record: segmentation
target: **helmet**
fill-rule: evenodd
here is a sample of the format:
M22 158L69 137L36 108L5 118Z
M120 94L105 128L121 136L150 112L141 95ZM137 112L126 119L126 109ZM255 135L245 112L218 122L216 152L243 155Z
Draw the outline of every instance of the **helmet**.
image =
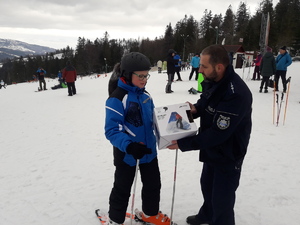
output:
M121 60L121 64L120 69L121 67L121 73L127 80L131 80L132 73L135 71L149 71L151 68L151 64L149 60L146 56L141 53L137 52L131 52L131 53L124 55Z

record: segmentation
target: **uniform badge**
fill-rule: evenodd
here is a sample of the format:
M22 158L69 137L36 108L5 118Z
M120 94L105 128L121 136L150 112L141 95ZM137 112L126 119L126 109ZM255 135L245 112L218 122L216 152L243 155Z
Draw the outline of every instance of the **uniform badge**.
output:
M217 125L219 129L224 130L228 128L230 124L230 117L226 117L222 115L220 115L217 121Z

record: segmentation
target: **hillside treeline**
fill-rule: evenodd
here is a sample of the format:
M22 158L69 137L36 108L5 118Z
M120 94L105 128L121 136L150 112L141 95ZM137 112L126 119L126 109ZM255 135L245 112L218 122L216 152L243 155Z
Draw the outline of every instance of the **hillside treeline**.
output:
M260 36L262 16L269 13L270 17L269 45L275 54L281 46L285 45L289 47L290 54L295 55L300 47L300 0L280 0L275 7L271 0L262 0L254 14L250 14L249 8L245 2L240 2L237 12L234 13L230 4L224 15L220 14L214 14L209 10L204 11L201 19L198 22L192 15L186 16L174 25L168 24L163 35L152 40L148 39L110 39L109 35L106 31L102 37L92 41L83 37L78 38L76 49L73 49L68 46L53 53L49 53L43 56L27 57L10 60L6 60L0 70L0 78L9 84L13 82L21 82L32 80L33 75L38 67L43 67L47 72L48 76L53 77L65 66L67 60L70 60L77 69L78 74L85 75L93 73L102 73L111 71L115 63L119 62L123 54L133 51L138 51L143 53L149 57L153 66L159 60L165 60L168 49L173 48L179 53L184 61L188 60L193 53L199 52L207 46L215 43L229 45L242 45L246 51L255 51L260 50Z

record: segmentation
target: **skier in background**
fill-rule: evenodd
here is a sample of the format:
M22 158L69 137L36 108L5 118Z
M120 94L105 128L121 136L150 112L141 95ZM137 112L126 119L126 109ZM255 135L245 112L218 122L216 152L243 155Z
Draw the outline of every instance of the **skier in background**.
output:
M75 85L75 80L76 82L77 76L76 69L72 66L70 61L68 60L66 64L66 66L63 70L63 74L62 72L63 79L67 82L68 92L68 96L72 96L76 94L77 93Z
M175 71L175 66L178 62L178 60L174 59L174 57L176 53L173 49L169 49L167 59L167 69L168 81L165 90L166 93L173 93L172 89L171 88L172 83L174 79Z
M0 85L0 90L3 86L6 90L6 86L3 80L1 80Z
M276 58L276 65L275 84L275 91L279 91L278 86L279 78L281 78L283 86L283 91L285 94L287 88L286 79L287 67L291 65L292 63L291 57L290 56L287 52L286 46L284 46L280 48L279 53L280 53Z
M45 79L46 71L42 68L40 66L36 72L39 82L39 91L46 90L47 90L46 88L46 84ZM42 86L43 83L43 88Z
M58 73L57 77L58 76L59 85L60 83L61 85L63 81L62 74L62 73L59 69Z
M259 91L261 94L263 87L264 86L265 86L264 91L264 93L268 93L268 87L270 76L275 75L276 71L276 66L275 59L272 53L272 49L270 47L266 47L266 52L263 57L260 63L260 72L262 76L262 79Z
M193 76L193 73L195 73L195 80L199 79L198 78L198 73L200 64L200 60L199 53L196 53L194 57L192 57L192 59L190 63L192 67L192 68L191 72L189 76L189 80L191 80Z
M178 79L175 81L182 81L180 73L181 69L181 59L179 54L175 53L174 59L179 61L175 64L175 71L177 75Z
M162 71L162 64L163 64L161 60L160 60L157 62L158 72L159 73L163 72Z
M253 76L251 80L260 80L260 74L261 76L260 71L260 65L262 57L262 56L259 51L256 58L254 61L255 66Z

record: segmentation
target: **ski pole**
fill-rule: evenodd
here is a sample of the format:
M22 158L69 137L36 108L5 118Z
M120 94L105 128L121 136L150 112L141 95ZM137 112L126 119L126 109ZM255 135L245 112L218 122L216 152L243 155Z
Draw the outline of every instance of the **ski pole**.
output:
M275 81L274 81L273 96L273 125L275 122L275 101L276 97L275 99L276 94L275 90L277 90L275 88L276 84L275 86Z
M286 100L285 109L284 115L283 126L285 124L286 114L287 106L288 102L288 98L290 89L290 85L291 77L289 77L287 81L288 83L288 88L286 96Z
M178 153L178 149L176 149L175 161L174 174L173 192L172 199L171 209L170 220L170 225L172 225L173 210L174 208L175 192L176 177L177 171L177 165Z
M138 172L140 159L137 159L135 171L134 182L134 184L132 192L132 198L131 211L131 216L132 215L133 215L134 206L135 198L136 185ZM132 225L132 219L133 221L132 216L130 217L130 224Z
M280 114L282 104L284 96L284 92L283 94L282 92L281 99L278 111L277 122L277 126L278 126Z

